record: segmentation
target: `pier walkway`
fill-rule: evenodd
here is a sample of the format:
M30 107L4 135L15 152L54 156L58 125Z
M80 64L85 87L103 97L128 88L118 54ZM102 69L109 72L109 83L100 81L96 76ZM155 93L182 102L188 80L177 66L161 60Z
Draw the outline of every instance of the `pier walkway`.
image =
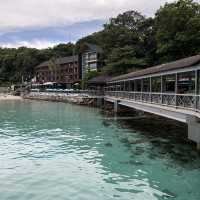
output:
M107 84L105 91L105 100L114 103L114 108L117 113L118 104L154 114L172 119L183 122L188 124L188 138L191 140L196 142L199 150L200 148L200 55L195 56L169 63L153 67L138 71L112 78Z

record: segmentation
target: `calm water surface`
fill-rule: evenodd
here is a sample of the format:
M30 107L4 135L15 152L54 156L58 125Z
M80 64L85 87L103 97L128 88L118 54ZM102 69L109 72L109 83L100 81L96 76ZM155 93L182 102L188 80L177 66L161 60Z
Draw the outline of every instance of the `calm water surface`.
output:
M127 128L121 125L116 119L108 118L97 109L77 106L59 103L41 102L28 102L13 101L9 102L0 102L0 200L108 200L112 199L127 200L133 199L138 200L162 200L166 199L187 200L200 200L200 158L190 145L184 145L177 142L173 143L166 138L159 138L147 137L142 132ZM152 134L149 129L149 134Z

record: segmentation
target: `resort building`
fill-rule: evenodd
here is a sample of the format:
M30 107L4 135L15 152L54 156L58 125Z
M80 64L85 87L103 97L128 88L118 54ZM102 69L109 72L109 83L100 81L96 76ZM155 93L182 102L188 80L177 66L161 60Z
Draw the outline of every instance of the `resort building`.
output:
M100 61L100 57L102 53L102 52L101 48L95 45L89 44L85 43L87 44L84 44L80 54L74 56L64 57L56 59L51 59L42 63L35 68L36 74L36 83L39 84L45 84L50 83L61 84L67 88L71 88L76 84L80 83L81 79L83 79L86 73L90 71L98 71L102 66L102 62Z
M64 85L68 88L70 88L75 84L79 82L80 82L81 77L80 76L80 68L78 62L78 56L69 56L71 57L66 57L55 59L56 60L53 59L42 63L36 67L36 82L42 84L50 82L52 83L56 83Z
M82 74L82 78L84 78L85 74L88 72L93 71L97 71L102 67L103 63L100 58L103 51L102 50L99 46L91 44L86 43L82 48L81 55L81 63L82 67L81 68Z

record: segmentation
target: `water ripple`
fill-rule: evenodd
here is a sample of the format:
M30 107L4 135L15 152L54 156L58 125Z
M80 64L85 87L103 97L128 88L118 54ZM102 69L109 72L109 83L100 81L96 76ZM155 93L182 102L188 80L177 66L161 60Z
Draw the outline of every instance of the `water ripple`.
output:
M114 118L104 116L96 109L63 104L44 102L27 102L0 102L0 109L1 110L0 121L0 199L5 200L32 200L67 200L65 199L76 200L84 199L91 200L109 200L113 199L126 200L132 199L139 200L162 200L166 199L187 200L185 199L195 200L199 199L200 171L199 173L200 160L197 153L188 145L183 145L177 140L172 137L155 136L151 130L145 132L138 130L131 129ZM133 120L121 118L119 120Z

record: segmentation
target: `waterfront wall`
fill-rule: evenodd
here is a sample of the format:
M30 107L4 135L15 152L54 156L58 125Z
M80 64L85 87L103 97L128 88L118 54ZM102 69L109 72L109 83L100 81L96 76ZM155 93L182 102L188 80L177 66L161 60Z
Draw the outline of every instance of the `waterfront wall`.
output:
M8 87L0 87L0 93L8 93L9 89Z
M80 105L95 106L102 106L103 96L102 98L100 97L91 96L87 94L79 94L61 93L57 93L39 92L33 92L26 94L22 97L25 99L38 100L50 101L61 102L72 103Z

